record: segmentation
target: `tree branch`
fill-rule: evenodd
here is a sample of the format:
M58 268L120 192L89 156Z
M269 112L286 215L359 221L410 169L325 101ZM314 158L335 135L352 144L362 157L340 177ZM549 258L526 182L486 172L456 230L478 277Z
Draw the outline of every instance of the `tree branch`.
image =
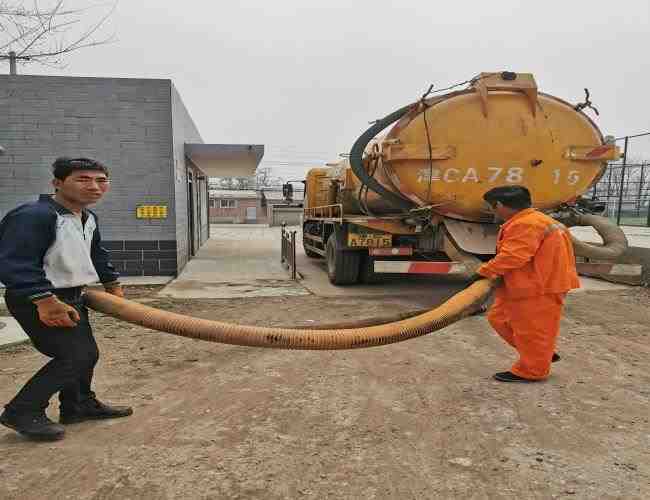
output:
M0 0L0 56L6 57L3 53L14 51L18 56L49 65L53 60L62 61L61 57L77 50L111 43L116 39L114 33L104 37L97 38L99 31L106 26L117 7L117 0L111 2L84 8L63 10L64 0L56 0L50 7L43 9L38 0L34 0L33 7L29 8L10 2ZM96 21L91 22L90 27L75 34L74 27L80 25L86 19L89 12L94 8L110 6L109 10ZM21 63L27 62L21 59Z

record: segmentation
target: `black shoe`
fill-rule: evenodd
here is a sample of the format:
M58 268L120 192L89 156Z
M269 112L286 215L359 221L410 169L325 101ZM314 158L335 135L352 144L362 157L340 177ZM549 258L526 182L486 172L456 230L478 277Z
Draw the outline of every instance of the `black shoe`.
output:
M6 409L0 417L0 423L5 426L31 439L41 441L54 441L62 439L65 433L64 427L52 421L46 416L44 412L35 412L22 414L18 414Z
M560 361L561 359L560 355L556 353L553 353L552 360L550 360L554 363Z
M496 373L493 377L495 380L503 382L521 382L526 383L531 382L535 382L535 380L526 379L518 376L509 371L505 372Z
M93 398L79 404L72 409L62 408L60 415L60 422L63 424L72 424L90 420L95 420L117 418L127 417L133 414L132 408L124 406L110 406L101 402Z

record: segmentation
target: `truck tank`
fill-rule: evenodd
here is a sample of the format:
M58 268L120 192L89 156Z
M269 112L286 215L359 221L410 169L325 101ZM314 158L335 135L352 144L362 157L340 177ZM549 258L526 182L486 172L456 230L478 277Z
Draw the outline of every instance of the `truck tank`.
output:
M593 121L582 111L590 102L572 105L557 97L539 92L533 76L527 73L480 73L465 89L431 97L430 91L418 100L378 120L355 141L348 158L310 171L307 176L303 231L303 246L308 257L325 258L330 282L340 285L375 281L379 274L404 273L415 274L468 273L495 253L498 225L482 198L493 186L524 185L531 191L534 206L567 225L592 226L603 239L603 246L592 245L573 239L575 252L578 257L612 262L627 249L627 241L623 232L606 218L596 215L605 205L581 196L603 175L608 161L618 159L620 152L613 140L605 138ZM583 271L591 264L581 263Z
M435 213L453 219L480 222L491 218L481 196L492 187L511 184L525 185L530 191L536 208L550 210L574 200L589 189L603 173L608 161L619 157L618 149L607 141L592 120L573 105L551 95L540 93L532 74L503 72L479 74L467 89L421 100L391 115L394 124L383 137L370 139L375 133L368 134L355 168L354 147L350 158L328 168L313 169L307 176L307 207L341 203L344 212L371 215L399 214L414 208L429 207ZM386 128L390 119L376 123L375 129Z

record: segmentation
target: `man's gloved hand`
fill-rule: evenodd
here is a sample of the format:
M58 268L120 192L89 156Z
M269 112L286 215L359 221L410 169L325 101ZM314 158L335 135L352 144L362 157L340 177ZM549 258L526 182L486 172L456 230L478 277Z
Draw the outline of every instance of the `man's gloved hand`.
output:
M106 292L113 295L122 298L126 297L125 296L124 291L121 285L114 285L110 286L106 286L105 289Z
M50 327L75 327L81 318L77 310L73 307L59 300L56 296L53 295L33 302L37 308L38 315L41 322Z

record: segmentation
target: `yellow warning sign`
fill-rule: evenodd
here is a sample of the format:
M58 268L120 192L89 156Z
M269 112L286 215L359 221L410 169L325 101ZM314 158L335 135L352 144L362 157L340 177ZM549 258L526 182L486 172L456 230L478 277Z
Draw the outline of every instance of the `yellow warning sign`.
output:
M142 219L160 219L167 218L167 205L141 205L136 208L136 217Z

